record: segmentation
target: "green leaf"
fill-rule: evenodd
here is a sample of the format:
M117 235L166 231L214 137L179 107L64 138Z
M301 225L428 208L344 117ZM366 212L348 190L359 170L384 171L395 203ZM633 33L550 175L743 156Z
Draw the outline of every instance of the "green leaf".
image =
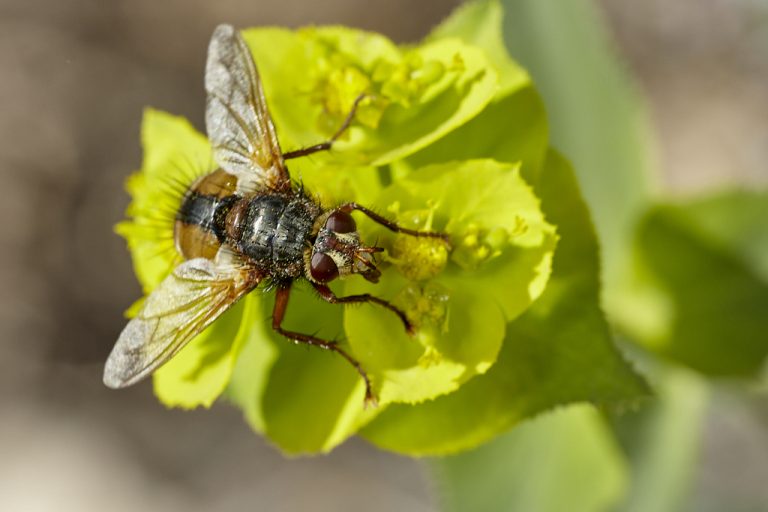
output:
M173 228L175 217L184 191L179 191L176 183L192 183L197 175L206 173L212 157L209 143L185 118L148 108L144 112L141 131L144 156L141 170L131 176L127 181L127 188L133 199L126 212L130 220L119 223L115 231L126 239L132 256L135 272L146 294L155 288L179 260L173 244Z
M734 193L711 199L678 204L658 205L649 212L638 229L635 285L624 298L616 318L625 330L648 347L709 375L749 377L759 375L768 354L768 315L768 277L764 249L768 235L768 199L765 195Z
M635 224L646 208L652 186L649 146L651 134L643 102L616 56L609 36L596 6L590 0L505 0L504 35L512 55L527 68L543 97L549 114L551 145L559 149L572 160L586 199L592 211L601 246L603 277L606 288L606 305L610 307L613 292L620 284L630 257L631 239Z
M627 488L628 478L626 463L611 432L598 412L586 405L575 405L543 415L478 449L461 455L438 459L432 463L441 509L448 511L498 512L513 511L559 512L563 511L582 512L609 510L618 503Z
M496 363L487 373L475 377L454 393L417 406L392 405L362 430L362 435L378 446L414 455L451 453L473 447L506 430L523 419L560 404L585 401L606 406L622 406L648 394L647 387L620 356L612 342L609 329L598 304L599 284L599 269L596 240L586 207L580 197L575 178L568 164L554 152L549 154L537 189L546 218L557 225L560 238L549 283L541 297L519 318L509 324L503 346Z
M417 151L458 127L481 111L495 94L498 80L495 71L488 65L483 52L456 39L443 39L412 48L400 49L383 36L342 27L317 27L294 32L281 29L249 29L242 34L251 48L261 72L268 102L275 120L281 142L287 148L304 147L328 139L342 124L357 97L365 92L351 127L330 153L317 155L316 160L348 165L382 165Z
M629 457L630 467L633 477L629 491L622 504L614 510L630 512L672 512L686 509L686 497L701 465L699 456L702 445L702 426L707 414L710 392L704 381L688 370L650 363L653 370L653 379L658 398L639 410L631 411L616 418L616 426L622 446Z
M689 212L688 216L695 219L698 230L707 237L733 253L738 255L744 259L744 263L764 281L768 281L768 191L733 190L687 202L682 205Z
M407 226L407 219L422 216L431 220L420 229L437 229L450 235L454 247L450 257L452 261L444 271L424 280L411 280L398 272L401 264L410 265L417 256L407 252L398 255L395 244L399 241L379 228L370 232L360 226L365 239L379 239L382 246L389 247L389 259L396 264L385 270L379 284L373 285L358 279L349 281L344 289L347 294L369 293L384 297L417 316L411 319L419 327L415 339L406 335L399 319L389 311L371 307L350 308L345 317L345 328L355 353L372 376L382 404L393 402L419 402L455 390L475 374L485 372L495 362L504 334L504 324L522 313L542 292L549 276L551 259L556 241L554 227L545 220L536 197L520 176L517 166L486 160L476 160L431 166L402 177L382 193L375 204L382 210L389 209ZM401 236L416 245L436 243Z

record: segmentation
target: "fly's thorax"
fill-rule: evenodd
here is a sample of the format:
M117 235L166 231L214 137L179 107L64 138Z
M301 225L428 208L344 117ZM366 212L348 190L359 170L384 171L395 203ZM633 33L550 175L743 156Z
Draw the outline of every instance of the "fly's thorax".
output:
M239 219L238 225L230 230L236 236L235 245L240 251L266 273L277 279L289 279L303 276L304 252L311 242L315 220L323 211L314 201L299 192L289 193L258 193L248 198L248 203L241 212L237 204L230 212L230 217Z
M226 238L226 219L230 210L237 202L239 198L234 195L237 184L237 178L231 174L219 169L195 181L184 195L176 216L174 227L174 240L177 251L186 259L192 259L200 257L211 259L215 257Z

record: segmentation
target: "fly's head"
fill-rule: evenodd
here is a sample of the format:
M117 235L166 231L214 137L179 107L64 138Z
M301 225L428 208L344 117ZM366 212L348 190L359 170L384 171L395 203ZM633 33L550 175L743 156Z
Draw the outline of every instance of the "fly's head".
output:
M373 253L382 252L383 248L366 246L361 242L355 221L348 212L340 210L332 210L329 214L320 217L321 226L311 249L307 251L305 270L308 279L313 282L324 284L340 277L344 277L353 274L361 274L366 280L377 283L381 273L377 268L373 258Z

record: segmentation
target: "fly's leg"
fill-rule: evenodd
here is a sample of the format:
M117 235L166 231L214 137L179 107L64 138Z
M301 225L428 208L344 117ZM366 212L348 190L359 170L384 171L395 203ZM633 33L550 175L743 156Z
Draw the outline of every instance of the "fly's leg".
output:
M375 222L396 233L400 233L415 237L434 238L438 238L450 245L450 241L449 236L445 233L426 231L420 231L404 228L386 218L359 204L354 202L349 202L338 207L337 210L343 211L350 214L354 209L363 213Z
M313 286L318 292L323 299L330 303L336 304L353 303L372 303L377 304L395 313L400 319L404 325L406 331L410 334L414 334L414 326L407 318L406 314L401 310L387 301L378 297L367 294L363 294L340 297L336 296L332 290L328 286L313 282Z
M277 289L275 303L273 310L273 317L272 326L275 331L293 341L299 343L306 343L306 344L335 352L347 360L357 371L363 379L365 386L365 403L376 406L376 399L373 393L369 377L358 361L341 348L340 348L336 342L324 340L311 335L286 330L281 327L287 308L290 291L290 285L282 286Z
M355 100L351 109L340 128L337 131L329 140L322 143L293 151L287 152L282 155L284 160L306 156L313 154L317 152L329 150L333 144L349 127L354 117L360 102L365 98L365 94L360 94Z

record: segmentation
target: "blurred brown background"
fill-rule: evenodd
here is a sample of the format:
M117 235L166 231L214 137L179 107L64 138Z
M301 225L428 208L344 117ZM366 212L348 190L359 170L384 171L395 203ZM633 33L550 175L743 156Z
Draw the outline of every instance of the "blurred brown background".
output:
M138 129L143 107L149 105L186 116L201 128L204 102L202 79L207 42L214 25L225 21L240 26L340 23L383 32L399 42L416 41L458 4L458 0L359 2L352 0L168 1L132 0L0 0L0 232L3 248L0 259L0 510L303 510L432 510L436 507L423 468L415 462L376 451L358 440L346 444L327 457L288 461L251 432L234 410L226 406L190 413L167 411L155 401L147 383L123 392L110 392L101 385L102 363L123 325L122 312L139 294L124 244L111 230L128 203L122 180L141 163ZM648 99L655 124L664 183L673 191L697 190L725 182L768 182L768 93L768 5L757 0L691 0L663 1L603 0L602 6L619 45ZM709 448L739 454L739 439L757 436L757 446L768 446L768 434L746 423ZM745 492L766 492L759 482L745 482Z
M677 192L708 190L719 185L765 185L768 181L768 0L601 0L615 37L629 66L648 98L659 148L660 168L665 188Z

